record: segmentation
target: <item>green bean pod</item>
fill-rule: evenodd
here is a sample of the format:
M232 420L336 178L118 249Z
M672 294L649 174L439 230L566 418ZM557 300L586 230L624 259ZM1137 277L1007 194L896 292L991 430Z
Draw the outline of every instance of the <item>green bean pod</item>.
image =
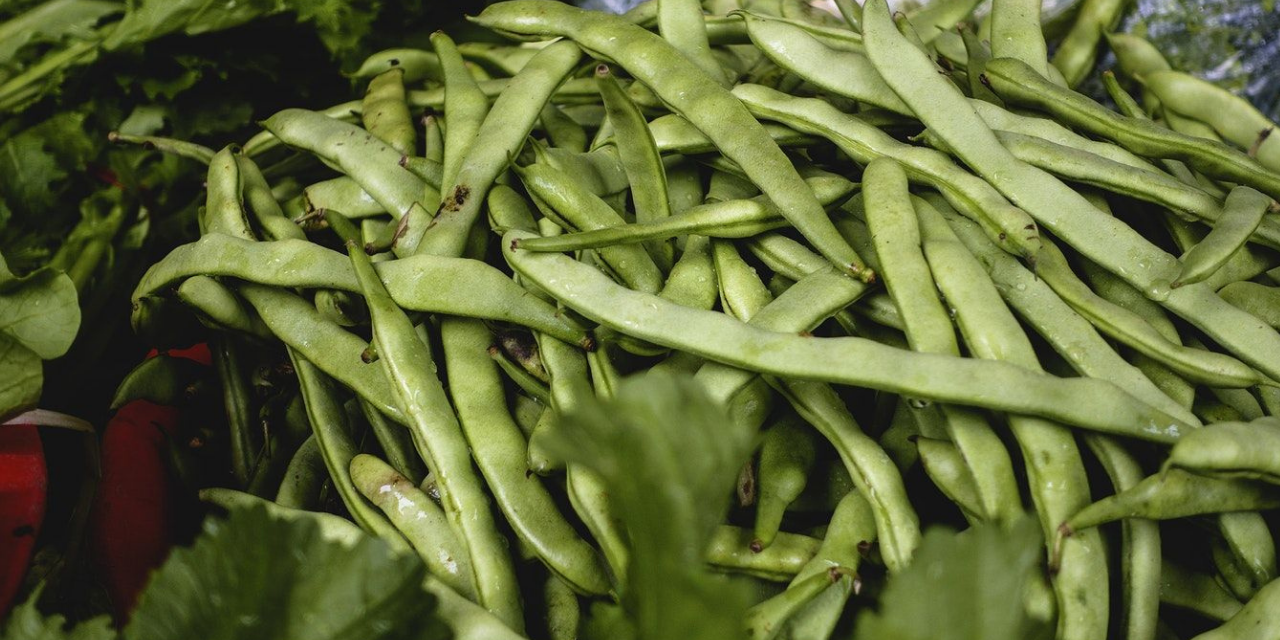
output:
M598 65L595 76L599 85L607 116L614 131L613 140L618 149L618 155L631 187L631 195L635 210L635 218L638 223L657 222L667 219L672 215L668 191L665 168L647 124L639 109L622 89L606 65ZM646 243L646 249L663 272L669 272L673 264L674 256L672 243L657 241ZM675 3L681 7L686 3Z
M1225 621L1230 619L1243 608L1243 604L1208 575L1167 560L1162 563L1159 595L1161 603L1195 612L1211 620Z
M1270 198L1249 187L1237 187L1228 194L1221 216L1215 221L1214 229L1198 244L1183 255L1180 259L1182 266L1181 272L1170 286L1177 287L1205 280L1220 268L1246 244L1274 203Z
M405 73L402 68L392 68L375 76L370 82L362 102L362 110L361 115L364 128L400 153L407 155L415 153L417 145L417 137L414 123L411 118L405 95L404 77Z
M1269 509L1280 506L1280 490L1269 484L1248 479L1224 479L1198 475L1177 468L1165 470L1144 480L1130 488L1093 503L1065 520L1059 528L1059 536L1069 536L1079 531L1124 518L1139 518L1162 520L1200 515Z
M280 506L290 508L313 510L318 503L323 486L329 479L317 438L312 434L307 437L295 452L286 468L286 472L273 501Z
M503 236L504 255L513 268L575 311L615 329L655 343L709 357L722 362L775 375L864 386L929 399L1049 417L1066 423L1151 439L1170 441L1185 427L1179 421L1136 400L1106 382L1078 379L1064 380L1029 372L1021 367L992 362L977 362L944 356L910 353L855 338L812 338L762 331L720 314L682 307L651 295L624 290L595 269L559 254L539 254L512 249L511 242L530 235L514 231ZM893 374L870 365L882 357L895 363ZM980 383L988 390L977 397L963 390ZM840 363L862 363L858 369L849 369Z
M858 491L849 491L836 507L818 552L800 571L783 593L752 607L747 614L748 631L753 639L776 637L780 633L789 638L828 637L850 596L859 590L860 582L856 572L862 561L861 550L874 541L876 536L875 522L867 501ZM827 578L827 587L813 598L808 598L806 582L814 580L816 576ZM839 577L832 576L831 569L840 567Z
M1008 57L1021 60L1044 75L1049 65L1046 45L1041 26L1042 3L1038 0L993 0L989 17L990 35L986 39L990 42L992 58Z
M423 255L380 263L376 267L396 303L406 309L513 322L547 333L574 344L587 345L590 341L585 331L549 304L533 296L500 271L478 260ZM298 241L250 242L218 234L179 247L146 272L134 292L134 300L156 293L186 277L198 274L234 277L261 285L295 288L325 288L355 293L359 291L359 284L352 269L339 253L309 242ZM259 265L272 265L269 271Z
M986 75L995 93L1008 101L1048 112L1067 124L1081 130L1113 141L1138 154L1156 158L1170 158L1183 161L1193 168L1208 175L1251 186L1275 198L1280 198L1280 176L1269 170L1254 159L1221 143L1171 131L1151 122L1122 116L1069 89L1055 85L1019 61L1008 59L995 59L988 64Z
M956 310L959 328L971 352L979 358L1010 361L1033 370L1039 370L1039 363L1030 343L979 262L945 225L923 224L930 216L921 215L925 255L940 290ZM1047 538L1062 519L1089 503L1088 482L1074 439L1064 426L1037 417L1010 415L1010 427L1023 452L1031 494L1042 528ZM1065 563L1053 585L1059 609L1058 634L1063 637L1095 637L1092 630L1105 626L1108 608L1107 565L1100 552L1101 538L1096 532L1073 549L1063 549L1063 556L1074 556Z
M721 85L728 86L731 79L727 77L711 50L699 0L657 0L657 27L661 36L688 59Z
M207 193L204 217L207 227L204 233L218 233L253 240L255 236L249 224L243 200L239 168L232 147L226 147L215 155L210 161L206 178Z
M892 91L863 54L829 47L799 27L783 21L762 18L747 11L734 12L745 21L749 37L773 62L824 90L872 106L909 116L913 113Z
M424 562L430 572L451 588L469 598L476 598L476 587L469 559L441 508L412 482L379 458L365 454L358 454L352 458L349 465L352 482L362 495L380 509L407 540Z
M439 57L433 52L409 48L397 48L383 50L365 59L357 70L350 75L354 78L371 78L393 69L403 70L403 83L415 83L424 80L442 80L442 74Z
M267 239L275 240L286 239L304 239L305 235L301 228L287 218L272 192L270 187L257 165L247 155L237 154L235 158L237 165L246 210L261 229Z
M1166 70L1146 73L1142 79L1143 86L1159 99L1164 109L1208 124L1228 141L1250 152L1261 164L1275 171L1280 171L1280 140L1270 135L1277 126L1248 101L1214 84L1182 72Z
M339 211L351 218L362 218L386 214L389 211L354 179L344 175L310 185L303 190L302 198L305 211L330 210Z
M661 38L619 18L562 5L548 5L529 0L516 0L491 6L474 19L479 24L503 32L571 38L590 51L613 60L660 96L673 110L689 119L720 148L723 154L744 168L750 178L778 205L794 226L826 257L855 276L868 281L875 276L864 268L863 262L842 239L787 158L745 107L718 83Z
M958 507L966 519L973 525L986 520L986 510L980 498L975 476L956 447L949 442L926 437L917 437L915 441L921 463L926 473L940 491Z
M485 201L485 196L497 178L522 148L544 106L579 61L582 51L568 41L546 46L526 64L494 102L473 134L474 140L467 138L467 152L454 173L451 168L447 136L442 209L428 229L412 230L405 240L406 250L445 256L461 256ZM446 136L455 129L451 121Z
M1280 288L1246 281L1230 283L1219 290L1219 294L1225 301L1263 321L1269 326L1280 329Z
M134 400L143 399L160 405L175 406L185 402L188 391L199 379L204 371L205 367L187 358L159 354L140 363L127 373L117 387L108 409L115 410Z
M907 190L907 177L900 165L886 158L876 158L864 169L866 216L869 234L880 262L878 266L890 294L893 307L900 313L909 344L916 351L958 356L960 352L950 316L938 298L933 278L921 249L920 227ZM1004 445L980 415L947 405L941 409L943 422L951 438L962 451L966 464L974 466L973 477L980 478L975 485L983 516L999 521L1010 521L1021 511L1019 495L1010 460Z
M393 549L406 551L410 548L405 539L383 514L364 500L352 480L349 470L350 461L358 454L349 434L345 413L338 402L328 378L323 373L291 348L289 354L298 378L299 386L313 434L335 489L354 520L362 529L386 541Z
M1162 571L1160 530L1157 523L1135 518L1125 520L1122 525L1121 579L1124 606L1122 621L1127 639L1136 640L1154 638L1161 600ZM1142 468L1117 440L1102 436L1088 435L1084 440L1103 467L1117 491L1124 491L1139 483L1143 476Z
M963 214L980 223L992 238L1012 253L1025 257L1034 256L1040 247L1034 221L1023 211L1013 206L991 185L957 166L943 153L902 143L876 128L819 100L793 97L756 85L738 85L733 91L757 117L779 120L796 129L825 137L858 162L865 165L878 156L890 157L902 165L910 181L938 189Z
M1274 615L1277 606L1280 606L1280 580L1273 580L1255 594L1243 608L1229 618L1223 625L1194 637L1193 640L1261 640L1275 636L1280 630Z
M1112 31L1123 16L1129 0L1084 0L1077 14L1075 22L1053 55L1052 64L1066 80L1066 86L1073 87L1079 85L1094 67L1097 59L1099 46L1103 34Z
M605 202L585 189L571 176L551 166L536 163L516 170L531 194L543 202L571 227L585 231L616 226L624 222L621 216ZM642 247L631 245L616 245L599 250L600 257L630 288L654 294L662 288L663 277L662 272Z
M471 457L465 437L434 368L431 357L415 332L411 323L391 297L367 256L350 238L353 234L341 228L341 218L329 215L328 220L348 243L348 253L358 281L368 304L380 361L396 397L405 409L407 425L414 431L416 444L435 477L450 524L470 559L480 603L518 631L524 626L512 560L489 509L489 501L471 465Z
M1277 578L1276 547L1267 521L1258 513L1239 512L1222 514L1217 517L1218 531L1221 535L1220 544L1218 540L1211 542L1215 563L1224 578L1229 572L1237 575L1238 579L1233 581L1231 591L1242 600L1250 599L1262 586Z
M546 603L545 619L549 640L576 640L579 636L579 629L581 622L581 607L577 595L564 580L552 574L543 584L543 596Z
M1003 297L1012 308L1064 358L1071 367L1083 375L1110 380L1144 401L1191 424L1199 422L1194 415L1167 396L1137 368L1124 361L1090 324L1086 314L1076 312L1069 300L1059 296L1051 286L1050 273L1057 274L1058 262L1042 258L1053 255L1050 250L1043 251L1034 273L986 239L973 223L953 213L945 213L944 218L959 238L983 264ZM940 205L936 210L945 211Z
M793 418L781 420L763 432L760 448L757 486L756 517L753 532L761 547L767 547L773 542L787 508L804 490L814 463L815 449L812 433L807 431L807 427Z
M478 466L507 521L521 538L533 547L542 561L576 591L589 595L608 594L610 585L592 547L581 538L561 515L550 494L538 479L526 476L523 464L527 444L507 409L504 390L496 368L488 354L491 337L489 331L478 321L450 318L441 323L441 337L445 351L445 367L454 381L449 390L460 424Z
M722 571L737 572L776 582L790 582L819 551L822 541L804 535L791 533L779 533L773 545L758 552L754 540L754 535L751 530L728 525L718 525L714 530L707 548L707 562L714 568Z
M1280 485L1280 433L1280 423L1275 417L1265 417L1247 423L1235 422L1216 423L1189 433L1184 437L1191 440L1186 445L1179 441L1170 452L1164 468L1183 468L1195 473L1227 478L1249 478Z
M417 177L399 167L399 162L403 154L360 127L333 119L321 113L299 109L286 109L265 120L262 125L285 144L313 153L354 180L382 209L398 219L406 213L413 204L421 198L428 187Z

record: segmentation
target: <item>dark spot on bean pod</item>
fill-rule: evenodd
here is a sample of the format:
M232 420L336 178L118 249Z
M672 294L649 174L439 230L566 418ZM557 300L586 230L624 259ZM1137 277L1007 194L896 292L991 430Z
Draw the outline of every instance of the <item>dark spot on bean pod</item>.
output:
M400 62L397 58L393 58L389 60L390 67L391 66L397 66L401 63Z
M758 539L753 539L749 546L750 550L754 553L758 553L762 552L764 547L762 542Z
M24 524L13 529L12 536L16 538L28 536L32 536L35 534L35 530L33 526L29 524Z

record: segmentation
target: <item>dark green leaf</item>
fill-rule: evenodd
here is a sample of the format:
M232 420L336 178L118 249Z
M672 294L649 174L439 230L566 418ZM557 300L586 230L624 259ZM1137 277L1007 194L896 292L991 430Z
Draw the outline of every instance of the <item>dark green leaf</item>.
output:
M39 399L43 381L42 361L36 354L6 335L0 333L0 423L18 414L34 408Z
M150 41L167 34L182 31L191 34L215 31L238 25L278 10L280 4L272 0L142 0L129 10L104 43L105 48L110 50L133 44Z
M14 608L0 637L10 640L114 640L117 635L106 616L97 617L82 623L70 630L64 630L66 619L60 615L53 615L46 618L37 610L36 603L44 586L37 588L26 602Z
M124 7L121 3L98 0L51 0L0 24L0 64L11 63L19 50L30 44L52 42L58 42L65 37L80 39L90 39L94 37L93 27L104 17L122 11Z
M44 270L17 281L11 281L0 287L0 334L6 335L44 359L51 359L61 356L70 348L80 325L80 310L76 287L65 273Z
M1043 549L1037 522L1026 516L1009 529L992 524L979 525L960 533L936 527L927 532L910 566L890 580L883 594L879 612L866 611L859 617L856 636L857 640L935 640L943 636L951 640L1031 640L1048 637L1045 625L1029 617L1023 604L1029 583L1038 568Z
M422 588L426 568L415 554L397 555L381 540L368 536L352 547L325 539L313 520L282 520L256 507L232 510L227 520L207 519L204 533L191 548L177 550L155 575L143 594L124 635L130 640L172 640L176 638L306 640L361 638L370 640L431 639L448 637L448 631L435 615L435 599Z
M747 594L722 576L711 573L705 565L705 553L714 527L723 520L739 469L748 455L750 435L734 428L721 408L706 396L701 386L689 377L654 373L625 379L613 401L589 403L565 417L563 435L553 444L566 459L592 468L602 476L630 540L630 558L622 602L639 640L666 640L670 638L739 639ZM615 633L621 620L608 625Z

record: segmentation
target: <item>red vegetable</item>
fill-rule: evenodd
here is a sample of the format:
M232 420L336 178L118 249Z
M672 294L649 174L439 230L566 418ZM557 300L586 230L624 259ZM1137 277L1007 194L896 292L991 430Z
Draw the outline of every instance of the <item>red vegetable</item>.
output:
M25 573L44 517L47 489L47 472L43 450L37 426L21 424L17 425L0 425L0 620L7 614Z
M154 569L163 562L175 540L181 509L181 489L170 466L170 441L181 437L182 414L178 408L160 405L144 400L134 400L120 408L105 429L101 447L102 475L90 522L91 555L98 575L111 597L119 622L123 624ZM169 355L188 358L206 365L211 361L207 345L199 344L189 349L169 351Z

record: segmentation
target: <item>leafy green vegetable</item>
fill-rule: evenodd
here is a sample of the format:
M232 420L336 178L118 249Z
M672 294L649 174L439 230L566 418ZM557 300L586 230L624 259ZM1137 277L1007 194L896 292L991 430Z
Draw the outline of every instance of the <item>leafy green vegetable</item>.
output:
M46 618L38 611L36 604L43 589L43 585L36 588L26 602L14 608L0 636L8 640L112 640L117 637L108 617L101 616L82 623L70 630L64 629L66 620L62 615L53 615Z
M128 640L267 638L275 640L312 640L356 638L379 640L446 638L449 633L435 616L435 600L422 586L427 571L417 556L395 554L383 541L367 536L353 547L326 540L313 520L285 520L269 515L264 508L233 509L228 520L207 519L203 534L190 549L177 549L150 581L124 634Z
M43 382L42 362L36 354L8 336L0 334L0 423L18 414L34 408L38 402Z
M910 567L890 580L883 594L879 612L866 611L859 617L855 637L859 640L936 640L944 629L947 640L1032 640L1051 637L1051 630L1044 623L1029 617L1023 604L1030 580L1037 570L1043 548L1037 523L1031 517L1024 517L1007 530L993 524L980 524L959 534L937 527L927 531Z
M426 568L415 554L396 554L381 540L363 534L354 544L327 539L313 518L281 518L256 505L232 509L227 520L208 518L203 533L191 548L176 550L150 581L122 637L128 640L171 640L175 638L309 640L358 638L370 640L435 640L449 638L449 630L436 614L436 599L425 588ZM16 608L2 635L8 640L110 640L117 637L105 617L96 618L64 633L62 616L43 618L35 608L39 590L25 604Z
M623 616L608 606L595 607L593 626L599 638L635 637L644 640L679 638L726 639L739 638L748 596L739 586L705 568L705 552L715 526L723 520L738 473L749 452L749 436L733 428L724 413L690 377L651 372L645 376L625 379L613 401L589 403L565 418L563 434L553 445L566 459L593 469L604 478L617 516L623 521L631 544L627 583L622 591Z
M43 380L42 359L51 359L62 355L69 349L79 327L80 311L76 289L70 278L62 273L47 269L19 278L9 270L2 254L0 254L0 421L34 407L38 401Z

